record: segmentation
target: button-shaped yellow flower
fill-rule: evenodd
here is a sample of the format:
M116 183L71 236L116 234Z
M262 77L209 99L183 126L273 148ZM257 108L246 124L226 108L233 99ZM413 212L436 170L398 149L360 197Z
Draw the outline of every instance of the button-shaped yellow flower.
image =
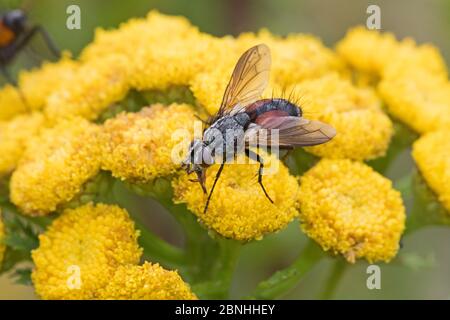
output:
M346 36L337 44L337 52L354 68L359 71L368 72L383 77L393 73L400 68L424 68L433 73L443 75L447 73L444 59L436 48L428 44L417 46L413 39L407 38L399 42L392 33L381 33L376 30L369 30L365 27L359 26L348 31Z
M0 176L10 173L16 166L20 159L29 140L33 137L37 135L44 123L44 118L42 114L38 112L34 112L36 113L20 115L8 121L1 121L0 124Z
M265 234L278 231L286 226L297 214L295 206L298 189L298 184L295 178L289 174L288 169L273 155L264 155L266 175L263 176L263 183L269 195L274 202L273 204L267 199L257 180L259 164L253 162L244 164L226 164L215 188L208 210L204 214L204 209L207 197L202 191L198 183L189 181L192 177L185 174L173 181L174 193L174 202L179 203L186 203L188 208L208 227L224 237L245 241L262 238ZM211 190L212 185L220 165L216 164L207 170L206 183L207 190Z
M191 291L189 285L185 283L176 271L170 271L166 270L159 265L146 262L140 266L132 265L120 266L106 287L100 292L100 299L131 300L190 300L197 299L195 295Z
M83 119L78 118L59 122L55 127L43 130L41 134L30 141L18 166L12 176L10 185L12 202L18 206L26 215L44 215L56 210L58 206L70 200L79 192L86 181L96 175L100 167L99 127Z
M34 69L30 71L24 71L19 74L19 86L23 93L26 100L27 107L33 109L42 109L46 102L49 95L62 85L74 85L73 78L76 72L79 67L79 63L71 59L67 56L64 56L60 61L52 63L46 62L38 69Z
M450 187L448 182L450 179L450 131L447 129L426 134L416 141L413 146L413 157L421 173L431 188L437 194L440 201L447 209L450 213Z
M450 81L443 77L430 72L424 69L413 69L387 77L380 82L379 87L380 94L386 102L389 112L415 130L420 133L424 133L436 130L449 128L450 124Z
M50 119L55 121L61 118L69 118L75 116L79 116L91 120L95 119L113 103L117 102L123 99L129 90L129 78L130 68L128 60L121 55L113 54L90 60L82 65L73 76L72 80L64 83L51 93L47 100L45 112Z
M303 175L300 180L300 190L298 194L300 206L300 215L301 227L307 235L320 244L324 250L342 254L350 263L354 263L357 258L366 258L369 262L382 261L389 261L394 258L399 248L399 242L404 229L405 217L405 210L400 193L393 189L391 181L377 173L370 167L362 163L345 160L322 159L319 163Z
M343 71L344 67L343 61L330 49L324 46L320 39L314 36L306 34L291 34L286 37L281 37L273 35L267 30L264 29L256 34L250 33L243 33L236 38L238 53L241 54L251 47L263 43L267 44L271 50L272 60L271 77L274 83L281 87L285 87L299 82L304 80L317 78L331 72Z
M142 252L137 243L139 232L134 229L134 224L125 210L113 205L98 204L96 205L88 204L79 208L66 210L60 217L56 218L47 231L39 236L39 247L31 253L35 266L32 275L32 280L38 295L44 299L92 299L99 298L100 289L108 285L116 271L121 265L138 264Z
M168 43L167 39L174 37L175 38L182 37L197 30L185 17L164 15L155 10L151 10L145 18L133 18L126 22L120 24L119 28L106 30L98 27L95 32L94 40L82 50L81 57L82 62L103 57L112 53L132 57L138 50L149 50L153 47L155 43ZM131 58L129 63L134 63Z
M320 157L337 158L348 158L358 160L372 159L384 155L389 145L393 130L393 126L388 116L381 110L380 101L372 89L366 88L358 88L352 85L350 81L341 78L336 74L330 74L319 79L307 81L298 84L294 95L301 97L300 105L304 108L304 117L319 120L334 127L337 132L336 136L329 142L325 144L307 148L312 153Z
M169 175L175 172L180 166L180 162L174 162L172 155L173 150L186 138L186 134L177 136L172 136L177 132L192 134L196 118L191 107L184 104L173 104L167 107L157 104L143 109L137 113L123 113L105 122L102 134L102 168L111 171L114 177L143 182L148 182L157 177Z

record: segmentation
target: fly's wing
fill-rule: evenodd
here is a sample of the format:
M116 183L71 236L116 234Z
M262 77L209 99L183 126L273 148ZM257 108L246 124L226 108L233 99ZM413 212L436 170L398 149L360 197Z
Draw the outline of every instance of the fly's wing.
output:
M312 146L325 143L332 139L336 134L336 130L332 127L319 121L303 119L303 117L267 115L260 119L257 118L255 122L247 131L246 135L249 143L255 145L278 146L281 148Z
M266 44L260 44L249 49L239 59L232 74L230 81L225 91L221 106L216 117L220 117L227 113L236 112L253 102L259 99L268 84L269 80L271 61L270 50Z

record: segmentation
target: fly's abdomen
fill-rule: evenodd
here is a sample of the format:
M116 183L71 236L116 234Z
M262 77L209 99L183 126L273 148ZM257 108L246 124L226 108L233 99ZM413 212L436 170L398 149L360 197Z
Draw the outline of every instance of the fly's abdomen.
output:
M302 116L302 112L301 108L296 105L285 99L263 99L255 102L246 108L246 113L249 115L252 122L256 122L257 118L263 115L268 112L276 112L278 116L294 116L298 117Z

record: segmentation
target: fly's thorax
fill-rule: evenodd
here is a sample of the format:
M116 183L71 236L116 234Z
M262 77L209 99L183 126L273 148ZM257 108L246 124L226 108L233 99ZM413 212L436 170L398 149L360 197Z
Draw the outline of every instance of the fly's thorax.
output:
M243 151L244 145L245 129L250 121L250 117L244 112L242 113L238 113L234 115L228 115L220 118L216 121L204 132L203 139L204 144L210 148L212 156L227 159L234 157L234 155Z

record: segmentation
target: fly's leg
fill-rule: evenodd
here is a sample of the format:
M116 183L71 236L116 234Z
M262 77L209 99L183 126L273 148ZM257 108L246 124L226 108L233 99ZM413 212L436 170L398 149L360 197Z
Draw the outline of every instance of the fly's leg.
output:
M217 173L212 187L207 199L203 214L204 213L205 214L209 205L209 203L216 185L217 182L223 170L225 163L226 162L222 162L219 169Z
M258 182L262 189L264 193L268 200L272 203L274 203L273 201L268 194L262 182L262 174L264 166L264 161L260 155L248 149L245 149L245 153L247 157L256 161L260 164L258 172Z
M52 54L53 54L55 58L59 58L60 56L60 52L56 47L47 32L40 26L35 26L25 32L23 36L19 38L17 42L14 43L11 47L12 52L16 53L26 46L33 37L38 34L41 34L42 38Z
M42 37L47 46L50 50L54 56L56 58L60 58L60 52L48 34L45 29L40 26L35 26L28 32L29 34L28 38L30 38L25 41L27 42L36 34L40 33Z

